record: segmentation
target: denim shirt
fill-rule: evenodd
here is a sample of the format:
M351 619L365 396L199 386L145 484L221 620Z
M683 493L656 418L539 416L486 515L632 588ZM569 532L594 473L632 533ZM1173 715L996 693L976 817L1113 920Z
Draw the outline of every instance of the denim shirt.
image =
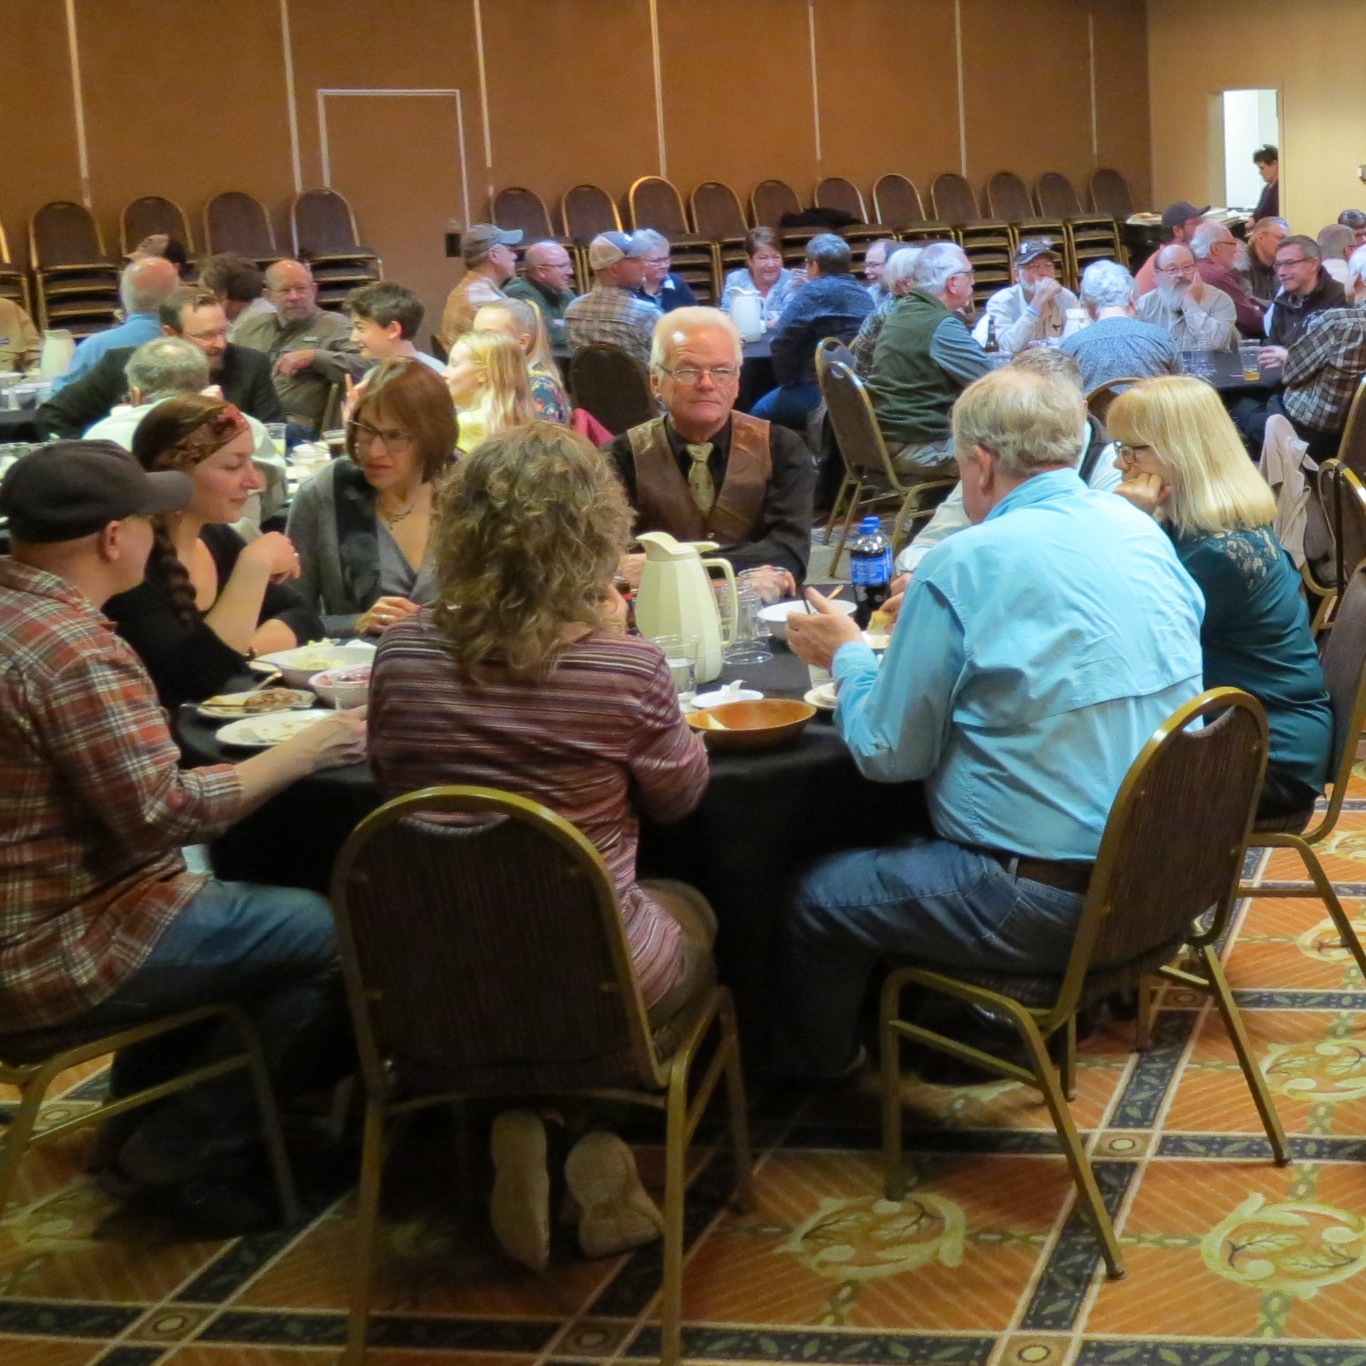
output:
M864 775L883 781L924 779L935 830L958 843L1055 860L1093 860L1117 790L1137 753L1171 712L1202 690L1200 630L1204 599L1155 521L1112 494L1089 491L1073 469L1037 474L1012 490L981 523L947 539L923 560L907 595L882 666L866 645L851 642L838 649L832 670L840 688L836 722Z

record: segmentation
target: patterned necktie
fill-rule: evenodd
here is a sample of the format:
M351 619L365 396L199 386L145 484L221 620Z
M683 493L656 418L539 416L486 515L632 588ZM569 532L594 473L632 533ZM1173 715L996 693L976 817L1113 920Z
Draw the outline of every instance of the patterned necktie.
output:
M687 444L686 449L692 461L687 477L689 488L691 493L704 516L710 514L716 498L715 484L707 464L708 459L713 448L713 443L704 442L696 444Z

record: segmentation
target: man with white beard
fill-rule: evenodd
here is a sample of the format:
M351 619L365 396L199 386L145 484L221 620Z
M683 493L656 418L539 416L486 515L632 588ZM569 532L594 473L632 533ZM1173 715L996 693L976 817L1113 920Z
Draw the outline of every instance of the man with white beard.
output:
M1237 240L1226 225L1205 220L1195 231L1189 244L1196 260L1196 269L1204 283L1229 295L1234 302L1238 330L1245 338L1260 339L1263 334L1263 310L1247 291L1245 275L1248 259L1246 248Z
M1237 314L1233 299L1224 291L1206 283L1197 272L1194 255L1187 246L1174 243L1160 249L1155 267L1156 289L1142 296L1137 305L1137 318L1170 330L1178 349L1229 350L1237 343Z

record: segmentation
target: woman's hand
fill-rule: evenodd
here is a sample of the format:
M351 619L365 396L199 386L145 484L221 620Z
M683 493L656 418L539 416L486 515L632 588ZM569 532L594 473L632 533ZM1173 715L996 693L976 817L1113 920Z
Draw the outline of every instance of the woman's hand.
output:
M369 382L368 377L362 379L358 384L351 375L347 374L344 377L345 392L341 408L341 419L343 426L349 424L357 408L364 397Z
M366 739L366 708L361 706L338 711L333 715L320 720L279 747L283 750L286 744L296 747L304 763L308 765L308 771L313 772L359 762L364 759Z
M628 630L628 604L626 600L614 585L610 585L599 609L599 628L610 635L625 636Z
M404 619L408 616L420 610L420 605L400 596L381 596L358 620L356 630L361 634L376 634Z
M641 576L647 557L644 553L629 553L621 556L618 565L617 573L633 590L639 588Z
M1114 489L1115 493L1129 501L1140 510L1153 516L1170 495L1172 489L1158 475L1136 471L1131 473Z
M268 532L246 545L239 557L239 563L244 562L254 567L265 566L270 582L277 583L300 576L301 570L299 555L292 541L281 532Z

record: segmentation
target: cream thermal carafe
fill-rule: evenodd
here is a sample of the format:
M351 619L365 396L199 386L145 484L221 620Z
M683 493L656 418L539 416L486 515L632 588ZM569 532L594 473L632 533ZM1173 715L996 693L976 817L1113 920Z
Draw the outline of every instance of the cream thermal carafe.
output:
M731 564L722 558L704 559L701 552L716 550L714 542L680 542L665 532L645 532L637 537L647 555L635 601L636 624L645 637L676 635L697 637L696 677L699 684L715 680L722 669L724 641L716 592L706 570L715 567L725 575L725 590L730 596L732 622L736 614L736 584Z

